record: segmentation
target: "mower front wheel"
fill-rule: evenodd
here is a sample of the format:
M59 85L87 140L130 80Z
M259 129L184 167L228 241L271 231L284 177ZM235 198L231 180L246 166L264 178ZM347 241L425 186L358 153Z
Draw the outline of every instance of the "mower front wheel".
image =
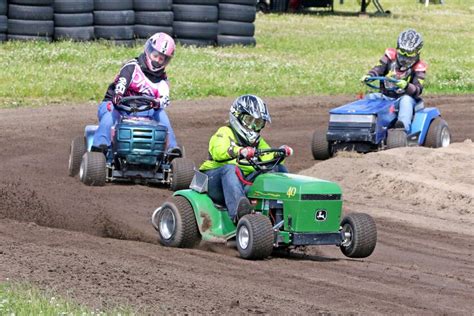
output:
M184 158L175 158L171 163L172 174L170 181L170 188L172 191L176 191L184 189L188 189L194 176L195 168L194 163L192 160Z
M340 248L344 255L351 258L364 258L371 255L375 248L377 240L377 233L375 221L370 215L363 213L353 213L346 216L341 222L342 232L344 235L343 241Z
M80 167L79 174L81 182L89 186L104 186L106 181L106 159L104 154L100 152L87 152L82 156L82 161Z
M200 236L193 208L187 199L181 196L173 196L170 200L166 201L162 206L158 215L157 228L160 238L159 240L162 245L170 247L187 248L193 248L200 240Z
M400 129L396 128L398 129L389 129L387 133L387 141L386 139L387 144L387 148L390 149L402 147L406 147L407 145L407 135L404 129Z
M271 223L268 218L260 214L249 214L241 218L238 223L236 235L236 241L238 250L241 257L245 259L250 259L257 260L266 258L272 254L274 237Z
M86 151L85 140L84 136L76 136L72 141L70 146L70 150L68 168L68 172L69 176L73 177L78 174L83 156Z
M313 158L316 160L324 160L329 159L332 155L332 153L331 146L327 140L326 135L326 131L327 130L319 129L314 132L312 140L312 150Z

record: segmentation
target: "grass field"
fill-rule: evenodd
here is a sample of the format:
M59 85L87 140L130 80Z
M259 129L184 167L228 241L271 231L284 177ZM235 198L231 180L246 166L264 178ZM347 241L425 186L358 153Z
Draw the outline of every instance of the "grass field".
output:
M344 6L335 1L335 14L321 11L304 14L258 14L256 22L257 47L209 48L178 48L175 57L168 70L172 85L172 99L204 98L210 96L234 96L245 93L253 93L264 96L355 94L363 88L358 80L364 74L378 61L386 47L393 47L400 31L412 26L422 33L425 39L425 46L422 56L429 65L426 94L458 94L474 92L474 29L472 21L474 13L474 0L450 0L444 5L430 5L426 7L415 0L381 1L385 9L393 11L391 17L360 17L354 14L359 9L356 1L346 0ZM8 42L0 45L0 106L9 107L30 104L41 104L61 102L97 102L102 98L108 85L117 73L122 63L140 53L143 47L124 48L98 42L84 43L63 42L50 44ZM374 12L375 8L369 5L368 12Z

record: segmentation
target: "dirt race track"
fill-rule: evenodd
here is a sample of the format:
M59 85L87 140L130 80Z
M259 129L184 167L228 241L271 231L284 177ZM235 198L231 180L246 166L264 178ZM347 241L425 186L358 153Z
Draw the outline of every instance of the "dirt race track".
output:
M96 122L96 107L91 105L57 106L34 109L0 109L0 283L7 279L26 281L94 308L107 308L120 304L130 304L139 314L188 313L214 313L315 314L327 312L334 314L471 314L473 309L474 277L474 144L466 139L474 139L474 95L427 97L426 103L439 107L451 130L455 144L445 149L406 148L365 155L344 154L325 162L314 163L310 151L311 135L316 126L326 124L328 108L350 101L352 97L316 97L267 99L274 122L263 133L271 145L290 144L295 150L295 155L287 160L291 171L337 181L344 190L345 212L364 211L375 217L378 230L378 244L372 256L361 261L345 258L338 248L329 246L305 248L288 256L253 262L240 259L234 248L213 244L202 244L196 249L173 249L161 247L150 222L151 212L172 194L167 189L137 185L108 184L104 187L87 187L74 178L67 177L67 164L70 140L83 132L84 125ZM208 138L226 119L231 100L223 98L188 102L175 102L168 110L178 137L186 149L187 156L198 164L206 157Z

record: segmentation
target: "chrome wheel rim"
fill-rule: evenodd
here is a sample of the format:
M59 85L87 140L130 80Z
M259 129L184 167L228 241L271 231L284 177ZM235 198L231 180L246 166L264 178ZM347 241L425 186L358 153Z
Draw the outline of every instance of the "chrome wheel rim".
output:
M173 235L175 233L176 227L176 220L174 214L169 208L164 208L166 209L162 209L161 214L162 212L160 220L159 227L159 228L161 236L165 239L170 239Z
M344 224L342 231L343 229L344 238L341 245L345 247L349 247L351 245L352 241L353 231L351 225L347 224Z
M445 127L444 127L441 132L441 145L442 147L446 147L449 146L450 142L450 135L449 130Z
M238 233L238 239L239 245L241 249L247 249L247 248L249 244L250 236L248 228L245 226L241 226Z

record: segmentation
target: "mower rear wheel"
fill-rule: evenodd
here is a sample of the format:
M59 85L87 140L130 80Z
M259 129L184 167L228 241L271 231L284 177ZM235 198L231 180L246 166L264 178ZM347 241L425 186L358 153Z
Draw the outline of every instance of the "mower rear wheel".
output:
M404 129L400 129L396 128L398 129L389 129L387 133L387 148L390 149L401 147L406 147L407 145L407 135Z
M188 189L190 185L194 175L194 170L195 168L194 163L192 160L184 158L175 158L171 163L172 174L170 181L170 189L173 191L184 189Z
M319 129L314 132L312 140L312 152L314 159L319 160L325 160L330 158L332 153L331 147L326 137L326 130L320 129Z
M451 139L451 135L447 124L445 120L437 116L431 123L428 130L425 141L424 146L434 148L446 147L450 145Z
M84 136L77 136L72 140L70 148L69 160L68 167L68 172L69 176L73 177L78 174L83 156L86 151L85 141Z
M100 152L87 152L82 156L82 161L80 167L79 175L81 182L89 186L104 186L106 181L106 159L104 154Z
M268 218L260 214L249 214L241 218L238 223L236 235L236 239L237 247L241 257L245 259L253 259L255 260L267 258L272 253L274 237L271 223Z
M165 246L184 248L193 248L200 240L200 236L193 208L187 199L181 196L173 196L170 200L166 201L162 206L158 216L157 227L160 239L160 243Z
M353 213L348 215L342 220L341 225L344 235L344 239L340 247L341 250L345 256L353 258L365 258L372 254L375 248L377 240L377 233L375 221L370 215L363 213Z

